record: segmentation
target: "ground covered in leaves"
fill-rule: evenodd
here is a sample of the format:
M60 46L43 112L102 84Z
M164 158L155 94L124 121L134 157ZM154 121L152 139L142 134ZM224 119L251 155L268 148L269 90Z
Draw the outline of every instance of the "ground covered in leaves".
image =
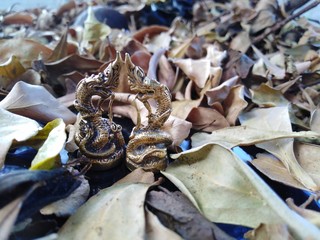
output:
M320 34L319 19L308 19L302 14L318 5L320 1L248 1L101 1L90 4L72 1L53 9L33 9L17 12L12 8L1 12L0 53L0 200L0 239L160 239L319 239L320 233L319 193L320 187L320 92L320 58L319 54ZM87 75L101 73L116 56L116 51L130 54L134 64L141 67L147 74L169 88L172 95L172 112L163 129L172 135L173 143L168 149L170 162L166 170L157 173L145 172L141 169L130 172L123 164L107 171L79 173L82 166L71 164L81 157L73 138L77 125L77 113L74 106L76 84ZM116 122L122 126L126 142L137 121L137 106L142 115L142 122L147 121L147 112L129 89L126 73L121 73L113 107ZM103 108L107 112L108 105L104 103Z

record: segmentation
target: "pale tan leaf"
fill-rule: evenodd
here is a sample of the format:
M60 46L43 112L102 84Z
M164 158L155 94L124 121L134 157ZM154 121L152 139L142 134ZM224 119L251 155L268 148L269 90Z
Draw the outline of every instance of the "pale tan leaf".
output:
M258 227L261 223L280 224L287 224L294 236L303 239L316 239L320 232L316 227L290 210L282 200L268 187L264 181L230 150L217 145L212 144L196 149L191 149L182 153L170 155L176 161L172 162L163 174L172 182L184 193L188 196L192 196L191 201L196 201L197 205L202 213L211 221L238 224L253 227Z
M172 59L172 62L182 70L186 75L189 78L200 88L204 87L206 82L210 75L210 60L206 59L200 59L196 60L190 59Z
M300 182L293 177L281 162L273 156L269 154L258 154L255 159L250 162L261 172L267 176L271 179L275 181L277 181L293 187L305 190L309 190L303 186Z
M24 196L20 196L6 205L2 208L0 210L0 233L1 239L5 239L4 240L8 239L17 217L20 211L23 202Z
M311 112L310 122L310 126L311 130L316 132L320 133L320 110L319 106Z
M75 214L70 217L60 230L58 234L60 239L108 239L112 240L125 239L144 239L146 233L144 203L146 194L151 184L137 183L124 183L122 184L118 184L102 190L97 194L89 199Z
M227 80L218 86L211 89L205 92L206 97L207 95L208 101L208 105L213 105L214 102L221 102L227 98L232 87L233 87L238 83L239 77L237 76L235 76Z
M11 146L14 141L21 142L26 140L37 134L41 127L37 122L31 119L14 114L7 111L0 107L0 137L1 135L0 142L1 147L0 150L0 168L2 167L7 153Z
M212 143L216 143L223 146L230 148L237 146L248 146L263 142L280 139L287 138L297 138L301 137L304 138L317 139L320 135L317 133L309 131L294 132L286 131L274 131L266 129L263 130L249 126L234 126L214 131L210 134L206 133L197 133L192 136L192 146L197 147Z
M241 115L240 119L242 126L253 127L262 131L285 131L292 132L291 124L288 109L287 107L272 107L274 108L260 109L255 109L247 113ZM272 154L278 158L282 162L292 175L294 177L301 183L310 190L315 191L319 189L319 187L300 165L297 160L294 154L293 147L293 139L291 138L285 139L275 140L267 142L256 144L257 147L264 149Z
M0 107L4 108L9 111L21 115L43 122L48 122L53 120L57 118L62 118L65 123L74 123L76 119L76 115L63 105L42 86L37 86L25 83L20 81L21 82L16 83L13 88L10 92L0 103Z
M132 183L137 183L137 182L141 183L152 184L155 180L155 178L153 172L147 172L145 171L141 168L137 168L121 179L116 182L115 184Z
M261 224L255 229L251 230L244 235L245 238L251 240L267 240L265 239L274 240L280 239L283 240L293 240L292 236L290 234L286 225L284 224Z
M257 55L258 57L262 59L264 63L270 72L272 74L278 79L283 79L285 76L285 70L280 68L277 66L271 63L269 59L264 55L263 54L260 50L253 45L252 46L252 47L254 51Z

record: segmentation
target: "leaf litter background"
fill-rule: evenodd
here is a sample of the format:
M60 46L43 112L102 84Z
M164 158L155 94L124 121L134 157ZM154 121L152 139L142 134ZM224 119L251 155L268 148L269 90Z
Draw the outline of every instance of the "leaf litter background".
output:
M318 239L320 235L319 193L320 181L319 138L320 134L319 55L320 32L319 19L306 18L302 13L318 5L318 1L261 1L254 1L134 1L95 1L91 7L87 3L71 1L54 9L37 8L15 12L15 7L1 11L0 68L0 163L2 168L0 178L0 234L3 239L32 239L41 237L45 239L230 239ZM73 139L77 116L73 106L75 86L85 75L100 72L114 59L116 50L130 53L134 64L141 66L148 75L167 85L172 93L173 113L164 127L175 139L169 149L170 163L165 171L155 174L138 169L130 173L123 165L104 172L89 171L84 175L78 174L79 167L67 167L62 164L79 158ZM123 125L123 132L126 141L137 119L135 103L142 112L142 120L146 120L146 112L130 91L123 72L113 108L117 122Z

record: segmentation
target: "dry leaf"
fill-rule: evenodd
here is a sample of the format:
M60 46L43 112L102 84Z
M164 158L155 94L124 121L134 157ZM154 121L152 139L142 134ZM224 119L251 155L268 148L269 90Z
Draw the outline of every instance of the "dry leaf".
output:
M257 228L246 233L244 237L247 239L252 240L264 240L268 239L273 240L279 239L286 240L293 240L292 236L290 234L286 225L284 224L262 224L257 227Z
M224 148L218 145L211 144L200 148L191 149L182 153L171 155L172 159L177 159L162 173L184 193L189 197L189 198L210 221L236 224L253 227L258 227L261 223L272 224L282 223L287 224L291 232L297 237L301 239L315 239L319 236L320 232L316 227L290 210L282 200L268 187L264 181L230 150Z
M288 106L289 102L283 95L280 90L277 90L263 83L259 87L249 91L252 93L252 101L261 107L265 107Z
M285 131L290 132L292 131L290 119L288 109L287 107L272 107L274 108L260 109L255 109L251 111L240 116L241 125L244 126L253 127L262 131ZM293 147L293 141L292 137L287 139L275 140L263 143L256 144L257 147L264 149L272 154L282 161L282 162L292 175L301 183L310 190L315 191L319 189L319 187L308 174L304 170L299 164L294 154Z
M66 138L65 128L65 124L62 119L57 119L50 122L43 128L50 132L49 133L47 138L43 144L39 149L36 155L32 161L31 164L30 170L49 170L57 166L57 162L55 162L59 159L59 154L63 148L65 144Z
M233 87L238 83L239 77L237 76L235 76L230 79L224 82L218 86L211 89L205 92L206 97L207 95L208 101L208 105L212 106L215 102L221 102L227 98L232 87Z
M67 108L61 104L60 104L58 100L49 93L44 87L31 85L23 82L17 82L14 86L10 92L0 103L0 107L7 109L7 110L42 122L46 122L51 121L57 118L62 118L66 124L74 123L76 119L76 115Z
M228 96L223 102L223 108L225 112L225 116L229 124L232 126L236 125L236 122L241 112L247 107L248 103L244 98L244 93L245 89L244 86L236 86L232 88L231 88Z
M121 183L102 190L97 194L90 198L75 214L70 217L60 230L58 234L60 239L111 239L144 239L146 232L144 204L146 194L151 184L139 183Z
M38 42L28 39L18 38L16 39L4 39L0 40L0 53L1 53L0 57L1 61L8 59L12 56L16 56L20 61L25 68L27 68L31 67L31 63L35 60L40 59L46 60L51 54L52 50L46 47Z
M201 107L196 107L198 108L193 108L190 112L186 120L191 122L192 124L193 129L199 130L207 132L212 132L212 131L230 126L226 118L220 113L217 110L209 108Z
M14 80L15 80L25 72L26 70L21 63L17 57L13 55L5 62L1 64L0 65L0 87L6 89L13 86L15 82Z
M67 43L68 32L69 28L67 27L65 31L62 35L58 43L54 49L52 53L48 59L47 58L47 62L53 62L63 58L67 56L68 54L68 41Z
M204 87L206 82L210 75L210 60L206 59L192 60L194 59L171 59L173 63L181 69L187 76L189 78L200 88Z
M26 140L37 134L40 129L40 125L35 121L31 119L14 114L7 111L0 107L0 137L1 135L0 141L1 145L0 154L0 169L3 166L7 152L8 152L13 142L21 142Z

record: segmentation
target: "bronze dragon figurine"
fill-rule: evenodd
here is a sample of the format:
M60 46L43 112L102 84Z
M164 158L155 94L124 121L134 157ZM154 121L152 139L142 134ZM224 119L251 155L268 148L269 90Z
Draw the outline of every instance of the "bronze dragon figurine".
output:
M119 85L119 76L123 61L121 58L120 53L117 53L116 59L108 65L104 72L97 75L92 75L81 80L77 85L74 106L79 111L81 118L78 128L75 135L75 141L78 146L81 153L87 158L87 162L93 170L103 170L111 168L119 164L124 154L125 142L121 130L121 126L113 122L112 105L114 98L114 94L113 90ZM109 99L108 118L103 118L103 111L101 107L102 103ZM97 104L93 104L93 96L98 96L100 97Z
M136 98L143 103L143 104L148 111L148 123L146 126L142 126L139 120L131 134L129 142L127 146L126 155L126 161L127 167L131 170L141 167L146 170L152 171L156 171L165 169L167 165L167 148L172 142L172 138L170 134L162 130L161 129L169 117L172 111L171 102L171 93L167 86L158 82L158 81L145 76L144 71L139 67L134 65L131 60L129 54L126 54L125 61L128 77L129 84L131 90L137 92ZM156 105L156 109L154 113L152 108L148 100L154 99ZM140 119L139 112L138 113L138 119Z

